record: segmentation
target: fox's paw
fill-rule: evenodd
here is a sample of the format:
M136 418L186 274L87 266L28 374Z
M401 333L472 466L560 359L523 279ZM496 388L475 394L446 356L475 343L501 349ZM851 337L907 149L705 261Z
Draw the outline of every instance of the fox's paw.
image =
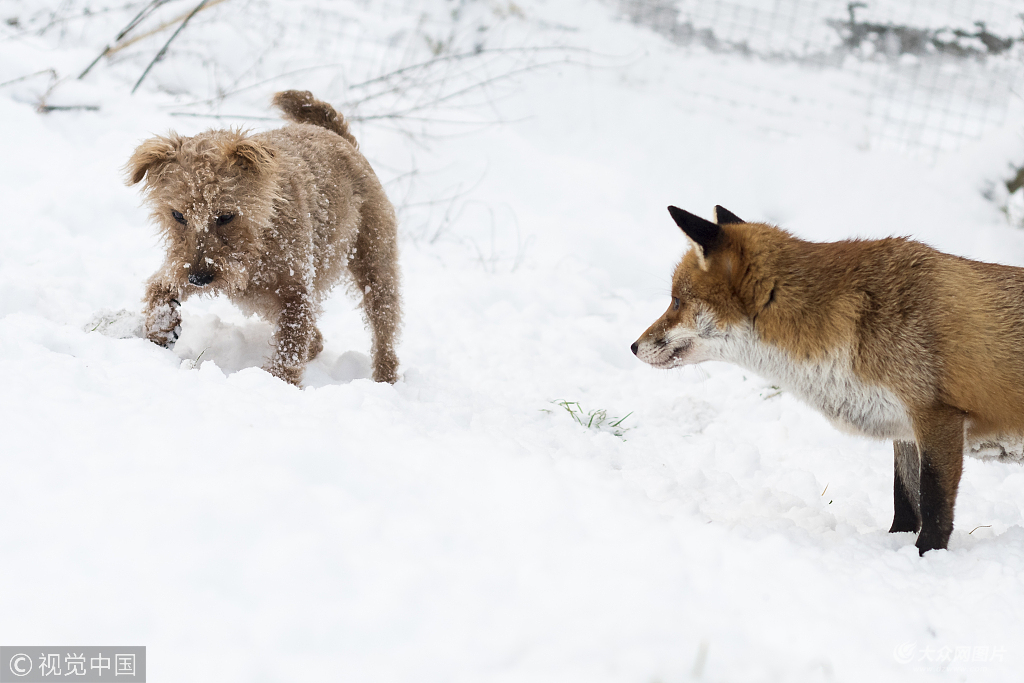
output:
M906 520L894 519L888 533L896 533L909 532L916 533L919 531L920 525L912 520Z
M942 531L938 529L928 530L923 529L920 533L915 545L919 550L919 555L923 556L928 550L942 549L946 549L948 544L950 533Z

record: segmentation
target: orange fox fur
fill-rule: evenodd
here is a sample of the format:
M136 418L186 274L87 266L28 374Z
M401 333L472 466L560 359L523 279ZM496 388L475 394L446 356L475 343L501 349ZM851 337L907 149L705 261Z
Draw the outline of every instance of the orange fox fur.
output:
M718 206L715 224L670 206L670 213L694 245L675 269L670 308L631 346L637 357L657 367L669 368L710 360L730 361L765 376L816 408L840 428L861 435L894 440L894 519L891 531L920 531L917 543L920 552L946 547L953 527L953 512L964 454L1022 460L1024 437L1024 269L978 262L942 253L907 238L811 243L767 224L745 222Z

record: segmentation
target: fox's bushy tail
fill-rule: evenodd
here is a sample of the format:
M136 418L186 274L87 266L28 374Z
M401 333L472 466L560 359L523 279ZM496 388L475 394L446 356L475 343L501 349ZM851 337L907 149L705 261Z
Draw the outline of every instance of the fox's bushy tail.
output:
M297 123L305 123L323 127L336 133L348 141L353 147L358 148L358 143L350 131L348 125L343 116L334 109L331 105L317 99L308 91L289 90L276 93L273 99L273 104L283 111L285 118Z

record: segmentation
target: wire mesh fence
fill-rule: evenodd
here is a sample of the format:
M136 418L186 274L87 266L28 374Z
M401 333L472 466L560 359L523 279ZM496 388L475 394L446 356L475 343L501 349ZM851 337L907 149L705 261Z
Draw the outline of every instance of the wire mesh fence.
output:
M1012 103L1021 101L1020 87L1024 78L1024 5L1010 0L751 0L619 0L620 11L628 20L647 27L690 50L818 70L822 88L806 91L807 78L792 79L745 69L746 80L704 82L695 74L691 96L722 111L740 108L757 111L762 126L788 134L809 123L857 131L864 145L890 147L929 154L955 149L1005 121Z
M106 47L89 67L110 72L134 89L141 83L174 95L182 117L239 113L248 96L254 111L265 104L265 90L300 76L307 87L344 106L350 117L411 126L420 118L457 121L467 118L462 104L486 102L490 91L465 84L493 84L533 66L570 58L541 44L505 31L521 11L513 0L484 1L383 0L289 5L271 0L207 0L194 21L174 41L163 60L157 50L189 11L198 6L195 0L12 0L0 34L19 39L59 33L63 42ZM659 33L691 54L752 61L755 68L700 71L698 58L685 62L691 72L684 106L738 118L783 135L799 135L810 125L854 136L856 144L932 154L956 148L1004 122L1024 83L1024 5L1018 0L617 0L620 12L631 21ZM40 86L40 109L63 107L53 68L35 73L0 66L0 81L28 79ZM791 78L792 69L801 69L801 78Z

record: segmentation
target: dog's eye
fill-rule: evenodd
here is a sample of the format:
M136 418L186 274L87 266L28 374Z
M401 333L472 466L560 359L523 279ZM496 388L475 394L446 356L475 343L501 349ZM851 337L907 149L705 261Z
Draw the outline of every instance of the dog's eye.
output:
M235 218L235 214L223 214L216 217L216 225L221 226L225 225L231 222Z
M676 297L673 297L672 302L672 306L673 310L678 310L680 306L680 299Z
M172 215L175 220L179 223L183 225L187 223L182 213L176 210L172 210Z

